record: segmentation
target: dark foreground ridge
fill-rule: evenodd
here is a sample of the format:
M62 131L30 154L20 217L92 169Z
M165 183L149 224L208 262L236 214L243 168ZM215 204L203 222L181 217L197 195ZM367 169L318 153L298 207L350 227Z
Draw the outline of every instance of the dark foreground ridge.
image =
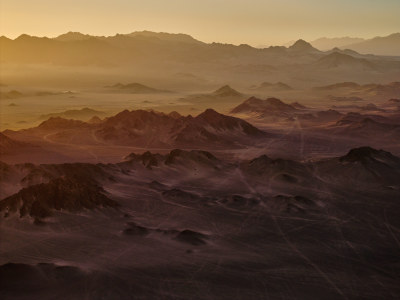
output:
M175 149L167 153L131 153L124 161L114 164L51 164L45 165L0 163L0 188L4 196L0 203L0 233L5 242L1 244L0 269L0 296L5 299L160 299L302 299L396 299L400 294L397 234L395 230L400 227L400 158L384 150L363 147L351 149L346 155L313 161L299 161L274 157L264 154L252 159L241 159L207 151Z
M7 215L14 212L18 211L21 218L27 215L37 218L43 218L51 216L54 210L57 211L63 210L71 212L77 212L86 209L92 209L106 207L117 207L118 203L108 198L105 194L103 188L90 181L84 181L71 177L62 177L50 180L48 183L42 183L24 188L16 194L5 199L0 202L0 211L5 211Z

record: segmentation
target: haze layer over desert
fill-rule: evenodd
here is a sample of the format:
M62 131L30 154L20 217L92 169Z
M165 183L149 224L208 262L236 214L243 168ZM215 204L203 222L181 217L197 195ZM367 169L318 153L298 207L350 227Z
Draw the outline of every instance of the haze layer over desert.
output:
M11 1L1 2L0 43L0 299L123 299L400 299L400 43L399 2L388 0L377 3L330 1L318 4L311 0L293 1L208 1L114 1Z

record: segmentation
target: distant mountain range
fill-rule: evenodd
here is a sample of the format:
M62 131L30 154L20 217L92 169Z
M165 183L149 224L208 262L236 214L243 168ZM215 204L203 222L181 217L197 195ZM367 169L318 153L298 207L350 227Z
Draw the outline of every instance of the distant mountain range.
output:
M367 95L372 96L376 96L389 98L393 98L397 97L400 93L400 82L393 82L386 84L369 84L361 85L357 83L353 82L340 82L342 83L337 83L330 85L317 87L313 88L316 90L333 92L338 91L344 91L348 92L352 96L363 96Z
M76 32L72 32L53 38L31 36L24 34L13 40L6 37L0 37L0 64L7 64L12 69L17 65L32 65L34 73L41 78L51 71L42 72L37 67L46 65L45 70L61 72L59 66L66 66L70 69L77 68L98 68L118 71L121 75L117 80L109 79L101 85L108 85L108 92L137 94L154 93L164 93L168 90L179 91L181 86L190 87L199 92L206 86L210 89L212 81L219 85L228 82L238 86L240 82L248 86L261 79L267 82L284 81L287 86L277 84L269 86L265 85L258 91L273 96L272 92L289 90L291 85L300 88L315 83L325 84L342 81L375 82L393 81L400 76L400 60L396 57L390 57L367 54L398 54L399 34L395 34L388 37L364 41L351 47L336 47L323 51L304 40L298 40L288 47L276 46L260 49L245 44L237 45L218 43L204 43L186 34L173 34L144 31L112 36L92 36ZM2 88L0 95L1 99L11 99L25 96ZM84 81L92 81L102 73L97 71L78 78ZM165 89L156 87L162 82ZM138 80L131 82L131 78Z
M78 65L98 64L103 65L117 65L149 60L153 62L168 60L184 62L209 62L233 60L253 62L268 64L276 56L283 57L287 61L299 62L295 57L306 55L320 57L325 54L314 46L321 45L318 41L314 45L303 40L299 40L289 47L278 46L262 49L254 48L248 45L241 45L237 46L228 44L214 43L209 44L201 42L186 34L158 33L147 31L129 33L106 37L86 35L78 32L71 32L52 38L31 36L24 34L13 40L4 36L0 37L1 62L44 63ZM335 46L341 49L347 48L364 53L400 55L398 50L400 46L400 34L394 34L386 37L367 40L344 47L341 42Z
M141 31L137 31L127 34L119 34L116 36L121 36L145 38L153 38L165 41L179 42L194 43L203 43L186 34L176 34L161 32ZM101 36L93 36L76 32L69 32L56 37L54 40L70 42L71 41L77 41L88 40L92 38L107 39L107 37Z
M47 114L40 116L40 119L44 120L48 119L52 117L58 117L75 119L82 120L88 120L93 117L95 116L100 117L105 115L105 112L96 110L86 107L85 108L79 109L67 110L62 112L56 113Z
M365 41L365 39L361 38L347 37L335 38L331 38L323 37L309 42L314 47L322 51L327 51L336 47L341 48L345 47L348 45L359 43Z
M348 37L338 38L322 38L309 42L312 46L322 51L326 51L331 49L337 47L341 49L348 49L356 51L363 54L387 55L392 56L400 56L400 33L395 33L390 35L382 37L376 37L371 39L353 38Z

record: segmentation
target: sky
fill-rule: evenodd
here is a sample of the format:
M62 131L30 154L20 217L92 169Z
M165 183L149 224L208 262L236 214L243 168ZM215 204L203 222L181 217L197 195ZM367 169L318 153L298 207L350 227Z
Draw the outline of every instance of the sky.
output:
M0 0L0 34L13 39L24 33L32 35L54 37L66 32L73 31L96 35L114 35L118 33L129 33L135 31L147 30L161 32L186 33L202 41L257 45L280 45L301 38L310 41L320 37L341 37L346 36L368 38L388 35L395 32L400 32L400 0L107 0Z

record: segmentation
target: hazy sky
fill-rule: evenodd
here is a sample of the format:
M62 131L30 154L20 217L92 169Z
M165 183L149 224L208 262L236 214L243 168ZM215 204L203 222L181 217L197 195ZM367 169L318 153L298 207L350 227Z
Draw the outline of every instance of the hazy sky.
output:
M374 36L400 32L400 0L0 0L0 34L13 38L23 33L40 36L55 36L70 31L101 35L111 35L141 30L187 33L202 41L210 42L214 41L238 44L245 43L256 45L280 44L300 38L310 40L324 36L332 37L353 36L369 38Z

